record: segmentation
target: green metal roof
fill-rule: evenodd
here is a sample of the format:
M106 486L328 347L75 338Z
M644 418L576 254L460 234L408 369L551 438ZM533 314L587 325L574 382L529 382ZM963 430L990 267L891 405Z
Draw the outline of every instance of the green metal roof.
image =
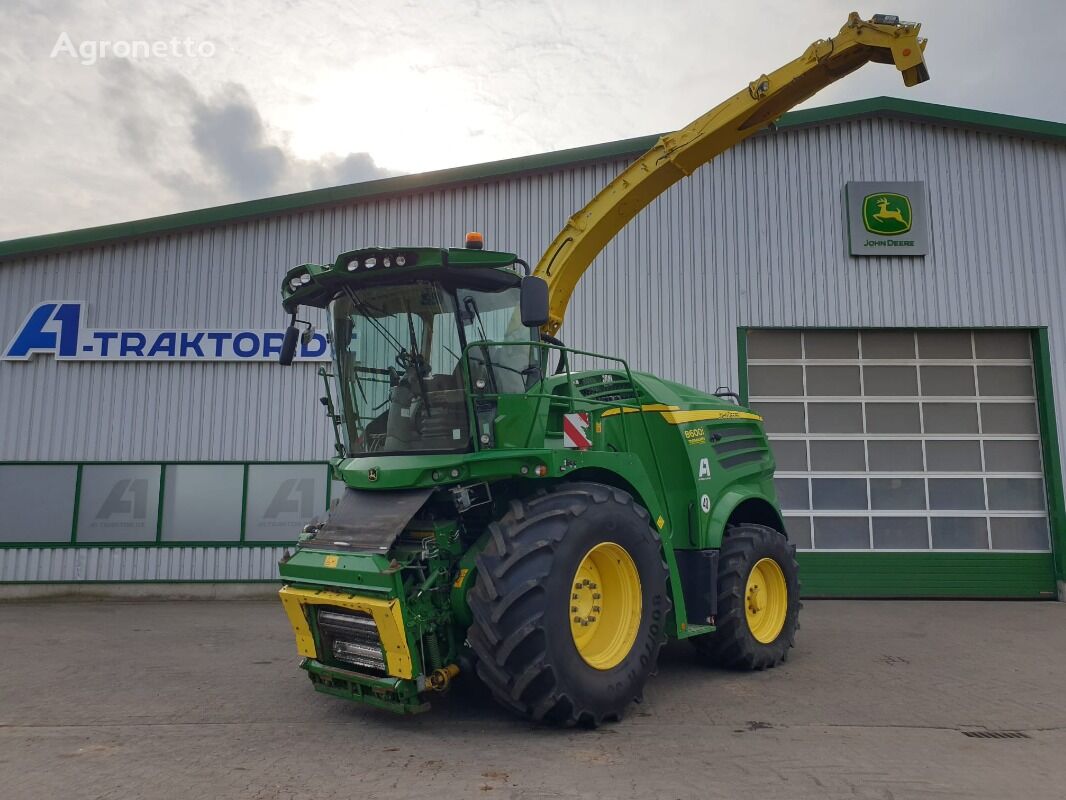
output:
M648 150L657 140L657 134L541 154L289 194L127 222L11 240L0 243L0 260L61 250L97 245L145 236L165 234L196 227L221 224L339 204L502 178L610 159L635 156ZM1000 134L1066 142L1066 124L889 97L880 97L785 113L778 122L778 129L827 124L865 117L891 117L980 130Z

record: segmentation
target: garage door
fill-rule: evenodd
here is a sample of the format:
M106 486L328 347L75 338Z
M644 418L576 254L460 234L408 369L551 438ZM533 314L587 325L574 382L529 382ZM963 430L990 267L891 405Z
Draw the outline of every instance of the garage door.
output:
M1039 564L1040 583L1051 573L1049 528L1030 332L1025 331L751 330L747 333L748 402L764 416L778 465L777 488L790 534L801 550L811 553L907 553L946 554L940 559L856 561L857 569L880 573L879 594L937 593L980 594L992 567L1008 571ZM907 590L920 584L907 580L908 563L930 580L955 591ZM975 568L985 576L968 589L965 575L951 575L953 566L964 573ZM997 554L1029 554L1029 559L994 558ZM882 573L894 572L899 592L888 591L894 582ZM851 576L853 585L864 586L863 576ZM973 566L976 553L991 558Z

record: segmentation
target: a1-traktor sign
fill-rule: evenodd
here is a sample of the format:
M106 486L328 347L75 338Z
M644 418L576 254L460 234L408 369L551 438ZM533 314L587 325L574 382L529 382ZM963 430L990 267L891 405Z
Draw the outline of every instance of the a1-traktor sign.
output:
M213 361L271 362L277 359L285 334L280 330L222 329L205 328L194 329L89 328L86 323L87 304L83 302L56 301L40 303L31 310L0 354L0 360L25 361L36 355L47 355L63 361L103 360L132 362ZM295 357L308 361L329 361L330 355L325 335L314 331L307 341L302 341Z
M910 256L926 256L928 249L928 204L924 182L848 182L845 187L845 203L849 242L849 251L851 255Z

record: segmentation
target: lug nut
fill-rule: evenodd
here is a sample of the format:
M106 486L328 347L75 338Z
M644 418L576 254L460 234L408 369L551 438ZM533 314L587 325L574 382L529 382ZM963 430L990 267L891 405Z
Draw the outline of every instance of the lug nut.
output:
M586 624L582 619L581 617L577 616L576 615L573 619L574 624L575 623L579 623L583 625Z
M601 594L599 593L594 593L593 592L592 597L593 600L597 600L601 599Z
M601 607L599 606L594 605L593 607L592 605L592 611L597 613L602 611Z
M590 615L587 619L587 622L583 624L585 624L592 623L596 621L596 617Z

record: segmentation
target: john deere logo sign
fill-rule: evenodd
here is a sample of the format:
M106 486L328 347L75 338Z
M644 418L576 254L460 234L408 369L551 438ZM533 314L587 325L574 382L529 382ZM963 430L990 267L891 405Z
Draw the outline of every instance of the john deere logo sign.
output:
M849 230L849 250L852 255L874 255L904 256L926 255L928 246L928 218L925 187L921 182L902 183L898 182L849 182L844 190Z
M865 197L863 207L863 221L867 231L875 234L888 235L898 235L911 231L912 213L909 199L905 195L893 193L876 193Z

